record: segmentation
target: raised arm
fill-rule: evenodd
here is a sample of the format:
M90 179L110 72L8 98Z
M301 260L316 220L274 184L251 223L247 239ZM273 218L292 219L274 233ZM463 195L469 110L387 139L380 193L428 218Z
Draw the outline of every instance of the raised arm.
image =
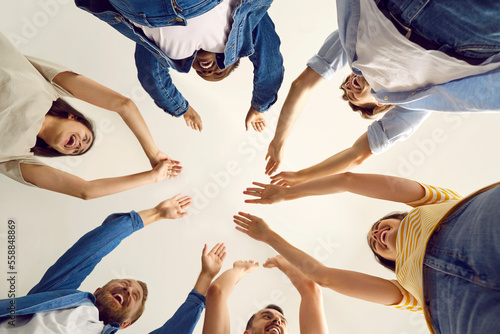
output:
M205 243L201 256L202 267L201 272L194 287L194 290L190 292L185 302L180 306L172 317L161 327L149 334L163 334L182 333L188 334L192 333L195 328L205 306L205 296L212 281L220 270L226 255L225 247L223 243L218 243L209 252Z
M227 301L237 282L245 275L257 269L258 267L258 263L251 261L237 261L233 264L233 268L226 271L215 280L210 287L207 294L205 321L203 328L203 334L230 334L230 326L229 311L227 305Z
M148 158L153 168L162 160L172 160L158 149L147 126L145 121L135 103L130 99L84 76L71 72L62 72L55 76L53 81L79 99L99 107L112 111L117 112L137 138Z
M353 146L334 155L320 163L305 169L295 172L282 172L271 177L272 182L281 185L286 185L290 186L305 182L332 174L336 174L347 171L361 164L372 155L369 145L367 133L366 133L357 139Z
M258 197L257 199L245 200L246 203L267 204L271 204L311 196L315 196L333 194L344 192L348 192L361 195L367 197L397 202L407 203L421 199L425 194L425 190L418 182L411 180L394 176L375 174L360 174L347 172L317 179L289 187L255 182L253 184L259 187L248 187L243 194Z
M119 213L113 214L107 217L103 224L84 235L49 268L41 280L28 294L32 294L41 292L68 289L77 289L81 283L92 271L101 260L104 257L117 247L123 239L147 225L160 219L173 219L178 218L171 210L167 210L166 207L172 208L174 202L179 202L179 195L160 204L156 207L151 209L138 212L133 211L129 213ZM153 220L149 213L157 212Z
M308 278L299 270L292 265L284 258L280 255L279 255L267 260L263 266L266 268L277 268L283 272L288 277L299 293L301 297L301 300L299 312L300 334L327 334L328 330L324 312L322 295L320 287L313 281Z
M311 92L323 82L325 81L321 75L309 67L308 67L293 81L288 94L281 110L274 137L269 146L266 158L267 162L265 174L270 175L277 171L283 158L283 149L295 123L309 98Z
M24 180L38 187L87 200L101 197L135 188L143 185L160 181L166 178L171 178L177 176L181 169L176 163L169 160L163 160L152 169L152 170L131 175L87 181L79 177L46 165L38 165L22 163L20 165L22 176Z
M398 303L402 300L403 296L398 288L388 280L353 271L350 271L327 267L306 253L296 248L290 244L275 232L271 230L267 224L260 218L249 214L240 212L238 216L234 216L234 222L237 224L236 229L259 241L266 243L273 248L308 278L323 287L329 288L339 293L352 297L368 301L386 305L393 305Z

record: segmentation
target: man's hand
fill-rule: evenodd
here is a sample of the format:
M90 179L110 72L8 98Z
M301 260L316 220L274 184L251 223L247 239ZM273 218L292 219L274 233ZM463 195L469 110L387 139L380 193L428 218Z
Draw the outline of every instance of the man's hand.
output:
M240 260L233 263L233 268L242 270L244 274L250 273L254 271L259 267L259 263L252 260L245 261L241 260Z
M300 175L300 172L281 172L273 176L271 176L271 183L276 185L290 187L288 186L293 186L304 182L307 181L304 177Z
M265 115L263 113L256 110L252 107L250 107L250 109L248 113L247 114L245 121L246 127L246 131L248 131L251 125L253 127L255 131L262 132L263 132L266 125Z
M226 249L224 243L217 243L208 253L207 245L204 246L201 259L202 263L202 273L206 273L213 279L217 275L221 268L224 260L226 256Z
M283 145L278 143L273 139L270 144L268 148L268 151L265 159L268 160L266 167L265 172L266 175L270 175L278 170L279 167L283 158Z
M251 196L260 197L259 199L255 199L245 200L245 203L264 204L272 204L281 202L285 200L285 197L287 188L282 186L269 184L264 184L256 182L253 182L253 184L261 188L247 188L243 193Z
M187 196L181 197L181 194L177 194L177 195L158 204L155 208L160 219L174 219L181 218L189 214L183 211L192 203L191 198Z
M201 118L197 112L190 106L189 105L187 112L183 115L186 123L188 127L190 127L194 130L202 132L203 127Z
M233 222L239 226L234 227L239 231L248 235L254 239L260 241L266 242L266 238L269 236L272 231L264 220L256 216L251 215L247 213L239 212L238 215L233 216Z
M182 166L178 165L179 161L167 160L161 160L150 172L154 182L158 182L164 179L171 179L177 177L182 170Z

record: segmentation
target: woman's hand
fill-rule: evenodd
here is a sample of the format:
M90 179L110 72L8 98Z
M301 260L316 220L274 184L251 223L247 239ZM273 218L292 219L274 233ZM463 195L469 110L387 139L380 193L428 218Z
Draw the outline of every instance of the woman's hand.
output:
M203 249L201 261L202 261L202 272L206 273L212 278L216 276L220 270L222 266L224 260L226 256L226 246L222 243L217 243L209 252L206 243Z
M251 215L247 213L239 212L238 215L233 216L234 220L234 223L239 226L234 227L239 231L248 235L254 239L260 241L266 242L267 238L268 238L272 231L264 220L256 216Z
M245 200L245 203L266 204L272 204L281 202L285 200L285 197L287 188L282 186L269 184L264 184L256 182L253 182L253 184L261 188L247 188L243 193L251 196L260 197L259 199L255 199Z
M266 160L268 160L265 171L266 176L267 175L271 175L278 170L279 167L283 158L283 144L280 144L278 140L273 139L270 144L268 148L268 151L266 156Z
M182 166L179 166L176 161L168 160L161 160L151 171L151 173L153 178L153 182L158 182L164 179L171 179L177 177L182 170Z
M242 270L244 274L250 273L254 271L259 267L259 263L252 260L244 261L245 260L240 260L233 263L233 268Z
M160 151L157 151L157 153L148 157L149 160L152 167L152 168L156 167L156 165L162 161L167 160L168 160L177 165L182 169L182 168L179 161L174 160L164 153Z
M271 183L276 185L283 186L293 186L304 182L308 180L303 176L302 176L300 172L281 172L273 176L271 176Z

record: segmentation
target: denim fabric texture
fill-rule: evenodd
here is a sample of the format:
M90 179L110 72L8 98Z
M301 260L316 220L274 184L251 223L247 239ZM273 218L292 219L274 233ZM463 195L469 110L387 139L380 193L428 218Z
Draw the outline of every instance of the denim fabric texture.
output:
M118 246L122 240L143 227L142 219L135 211L125 214L113 214L107 217L103 224L83 236L50 267L36 286L30 290L27 296L11 299L0 300L0 321L6 320L10 315L11 300L15 301L15 315L26 315L41 312L65 309L96 302L93 293L77 291L79 286L101 260L105 256ZM102 333L106 334L115 333L119 328L119 324L113 323L105 326Z
M417 32L432 42L441 45L440 52L452 51L463 56L473 58L486 58L500 52L500 2L496 0L408 0L404 1L398 0L386 0L387 7L400 23Z
M396 105L393 109L389 111L380 119L372 123L367 130L371 153L379 154L390 148L395 142L406 139L411 136L432 112L500 112L500 64L497 69L481 74L472 76L438 85L402 92L392 92L384 90L370 91L379 103ZM356 52L357 32L360 16L360 0L347 1L337 0L337 12L339 29L328 36L319 52L308 61L307 65L329 81L339 69L349 64L353 72L358 75L363 75L358 69L352 68L352 64L357 58ZM462 0L453 2L459 4L467 10L469 2ZM500 63L500 52L491 58L491 62ZM458 31L455 37L459 40L462 36ZM494 23L500 27L498 18ZM413 1L401 1L405 4ZM500 40L500 33L495 37ZM471 20L467 14L464 18ZM441 13L435 13L439 18ZM484 10L489 11L487 5ZM470 41L463 41L464 45ZM490 15L488 11L486 18Z
M432 325L436 333L496 333L500 332L500 209L500 185L466 200L458 210L446 217L430 238L424 259L423 272L424 296Z
M139 81L160 108L171 115L178 117L182 115L188 110L189 104L173 84L169 72L170 67L181 73L188 73L196 55L196 51L191 57L181 60L170 59L155 43L147 38L141 29L133 25L130 21L152 27L175 25L186 25L185 20L202 14L219 4L219 0L192 1L188 0L178 1L169 1L111 0L111 3L106 0L74 0L77 6L89 12L105 22L136 43L135 57ZM223 54L217 54L217 63L221 70L233 64L240 58L249 57L254 67L253 92L251 106L258 111L263 112L269 109L277 100L277 93L282 83L284 72L282 55L279 50L280 42L273 23L267 12L273 0L250 0L239 3L233 11L233 23Z

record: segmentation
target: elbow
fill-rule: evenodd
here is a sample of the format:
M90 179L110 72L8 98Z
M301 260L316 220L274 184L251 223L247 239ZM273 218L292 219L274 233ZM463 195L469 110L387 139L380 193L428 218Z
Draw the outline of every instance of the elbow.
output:
M223 290L222 286L219 285L217 281L216 281L212 283L208 289L207 293L206 298L212 300L221 299L223 294Z
M114 103L111 109L117 112L121 115L125 114L127 112L136 108L135 104L131 99L124 96L119 96L114 102Z

